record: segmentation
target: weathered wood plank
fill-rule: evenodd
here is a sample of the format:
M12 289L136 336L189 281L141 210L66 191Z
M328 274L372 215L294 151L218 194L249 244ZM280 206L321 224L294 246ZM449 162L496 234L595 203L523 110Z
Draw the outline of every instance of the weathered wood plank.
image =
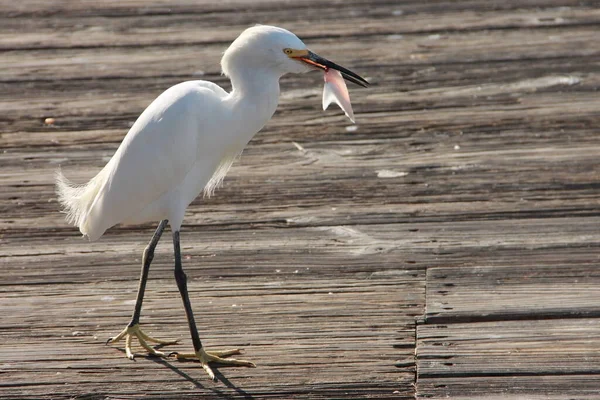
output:
M519 400L523 399L534 400L562 400L566 398L573 399L597 399L599 390L598 375L576 375L522 376L508 375L502 376L469 377L467 380L463 377L443 377L420 379L416 395L418 399L469 399L478 400L482 399L491 400Z
M600 319L568 319L564 320L541 320L489 322L462 324L446 324L420 325L417 329L417 360L418 386L425 379L425 385L418 395L423 398L442 398L458 389L457 385L448 386L448 378L460 378L463 388L471 384L475 389L464 390L459 398L474 398L486 392L485 398L503 395L537 396L543 394L544 382L559 377L558 382L566 382L568 377L573 376L576 380L582 376L595 376L595 383L584 378L585 384L583 388L573 387L573 394L600 392L599 354L596 349L600 339ZM560 392L564 396L571 396L571 383L561 389L555 384L548 391L556 397ZM492 377L488 382L481 378ZM506 383L511 382L518 385L511 386ZM438 383L436 378L443 378Z
M597 165L597 146L579 146L480 151L476 149L457 151L441 147L435 151L427 152L400 153L404 145L394 141L387 141L380 144L364 143L341 145L307 144L304 152L299 152L292 143L268 147L255 154L248 153L234 166L229 177L214 198L198 200L197 205L212 208L229 203L232 191L240 191L240 197L233 198L237 208L252 203L269 204L276 208L278 199L287 199L291 204L329 205L330 193L338 193L341 201L377 199L394 199L387 202L390 208L402 203L408 214L418 209L424 212L435 204L472 202L473 211L481 209L480 200L488 203L488 212L496 211L518 214L548 203L547 212L558 206L558 201L576 197L574 205L564 204L564 209L596 205L594 170ZM66 174L76 182L83 182L93 176L112 155L112 151L87 153L57 151L50 153L43 150L5 154L6 168L1 169L0 179L6 190L0 198L3 205L17 204L31 207L38 198L45 198L48 204L38 206L48 210L56 210L56 204L49 204L54 199L52 181L54 172L61 163ZM39 191L35 198L29 199L21 193L34 188ZM520 181L514 181L511 172L520 174ZM29 161L27 165L19 165L24 156ZM495 181L487 181L488 174L494 174ZM79 171L72 167L77 164L82 164ZM547 173L540 174L539 168L545 168ZM578 198L588 203L577 204ZM520 204L515 210L514 202Z
M387 39L388 35L362 38L346 36L349 40L342 40L338 38L320 39L314 49L332 58L361 69L376 85L379 81L376 72L380 66L395 66L398 72L412 66L453 63L479 63L493 61L541 60L545 58L590 57L597 58L600 53L591 41L598 39L598 31L592 27L581 26L566 30L540 29L528 32L526 41L522 41L523 33L516 31L506 30L449 34L444 37L424 34L405 39ZM192 77L195 72L200 71L214 75L220 72L219 61L226 44L209 45L171 46L150 46L138 48L81 48L55 50L7 51L0 62L3 69L2 82L17 80L23 81L55 79L59 77L67 77L71 80L121 78L129 79L143 77L172 75ZM387 46L372 46L372 41L379 41L390 45L396 49L390 53ZM173 59L177 59L177 69L173 68ZM549 34L555 37L554 41L548 42ZM490 47L494 47L494 52L489 52ZM393 75L385 79L394 79Z
M398 360L412 359L414 336L414 315L422 313L423 277L401 274L365 279L346 278L328 282L317 278L282 279L275 273L261 281L237 283L215 279L191 279L189 286L203 339L209 347L245 347L247 356L257 363L258 369L221 368L225 385L208 382L198 364L139 357L135 363L127 360L121 351L104 345L106 338L120 330L128 321L135 300L136 281L131 276L120 282L95 281L88 284L44 284L32 286L4 286L0 291L0 353L2 377L0 396L14 398L50 395L54 398L75 397L79 395L116 396L139 393L140 387L149 395L173 394L178 391L183 395L210 395L219 392L228 397L255 395L284 398L326 398L341 396L347 389L378 398L389 398L410 393L415 366L395 367ZM167 281L151 279L141 321L155 336L183 337L183 343L168 348L185 352L191 346L181 302L173 278ZM302 379L296 379L299 367L304 370Z
M180 0L176 2L165 0L156 0L150 3L143 0L107 0L102 2L86 4L73 4L68 0L57 0L51 3L37 0L27 0L17 3L6 0L1 0L3 11L12 16L36 16L42 13L53 14L53 12L73 12L74 16L82 17L101 14L117 16L133 14L137 15L152 14L173 14L179 12L193 12L193 10L210 10L214 12L227 9L235 10L244 4L249 12L253 9L271 9L278 8L295 10L303 7L318 6L316 0L303 0L296 2L285 2L281 4L276 0L255 0L251 1L239 0L226 0L217 4L209 0ZM468 0L458 3L451 0L435 0L425 3L414 0L403 0L400 4L404 6L414 6L421 10L427 10L436 11L440 14L459 9L482 11L489 10L509 10L539 7L580 6L587 6L592 7L595 3L591 1L563 0L534 0L498 2L482 2L478 0ZM352 0L348 2L356 7L365 7L372 2ZM329 4L321 2L321 6Z
M253 231L252 224L216 229L194 225L184 226L182 238L184 255L196 261L189 268L200 271L198 275L243 280L249 277L262 277L271 275L278 269L283 275L316 274L325 278L334 277L340 273L356 273L364 277L400 268L417 269L433 265L465 266L482 259L501 264L510 259L515 269L530 266L536 259L557 267L564 266L564 260L569 253L582 254L571 263L587 262L592 267L598 260L589 254L590 249L595 249L600 238L597 228L599 218L584 217L580 218L545 218L537 220L522 220L520 224L501 220L407 224L376 224L349 226L298 227L285 229L263 226ZM58 235L55 230L37 230L31 228L21 231L21 236L29 239L3 238L3 256L0 260L7 276L0 280L3 284L26 283L32 284L47 281L89 282L98 279L123 279L118 268L127 268L128 276L135 276L141 252L152 230L143 231L121 228L96 243L90 244L77 237L74 228L64 228L64 235ZM157 262L157 271L160 277L169 278L172 272L169 243L165 243Z
M567 267L535 265L525 269L517 269L513 267L429 268L427 272L427 301L425 319L426 323L455 323L461 321L478 321L511 319L596 317L600 316L600 294L598 290L600 283L600 273L595 266L571 266Z
M600 10L581 3L573 3L568 6L559 7L555 4L522 3L519 8L508 9L487 8L480 1L477 7L463 3L457 8L423 7L422 3L409 3L397 4L385 1L372 1L368 5L355 4L352 10L347 11L336 3L318 2L288 2L283 8L270 2L260 7L256 3L244 13L237 12L238 4L228 4L216 11L213 4L192 4L185 11L176 9L161 13L154 3L143 11L134 12L123 10L119 15L110 15L101 11L88 15L78 15L77 10L70 6L64 9L56 8L41 18L31 18L27 15L11 13L7 16L0 12L0 49L11 50L31 50L37 48L52 48L121 46L132 47L170 45L226 44L247 26L263 21L271 23L284 23L287 28L307 39L356 35L366 36L399 34L406 35L474 31L479 30L559 28L597 24L600 20ZM313 14L319 12L319 19L316 27ZM76 15L79 23L74 26L70 21ZM16 29L25 31L22 35L13 35ZM220 24L223 19L228 19L227 27ZM108 10L106 1L100 6ZM360 33L355 30L357 25L361 27Z
M424 323L417 328L417 398L443 398L456 395L461 398L541 398L556 399L566 397L588 398L599 391L597 362L594 358L600 333L597 269L595 265L546 266L538 264L524 268L510 266L446 268L428 268L426 311Z

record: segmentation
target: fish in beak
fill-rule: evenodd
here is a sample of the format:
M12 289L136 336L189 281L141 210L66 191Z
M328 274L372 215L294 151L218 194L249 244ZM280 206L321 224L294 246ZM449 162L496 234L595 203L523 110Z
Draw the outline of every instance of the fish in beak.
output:
M291 58L306 63L313 67L324 71L324 82L325 80L322 102L324 111L333 102L339 105L349 119L355 124L353 112L348 91L344 79L364 87L368 87L368 82L357 74L324 58L306 49L301 50L285 49L285 53Z
M342 74L338 70L328 69L324 75L324 81L325 81L322 99L323 109L324 111L333 102L339 105L342 110L344 111L346 116L355 124L355 121L349 94Z

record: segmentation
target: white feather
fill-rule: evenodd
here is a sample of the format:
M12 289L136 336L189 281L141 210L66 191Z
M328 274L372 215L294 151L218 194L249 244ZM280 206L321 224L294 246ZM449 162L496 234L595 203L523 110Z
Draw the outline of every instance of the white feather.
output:
M86 184L78 185L71 182L65 177L59 168L56 172L56 193L65 213L67 214L66 218L68 222L77 226L82 225L89 208L105 180L104 178L106 174L104 169Z

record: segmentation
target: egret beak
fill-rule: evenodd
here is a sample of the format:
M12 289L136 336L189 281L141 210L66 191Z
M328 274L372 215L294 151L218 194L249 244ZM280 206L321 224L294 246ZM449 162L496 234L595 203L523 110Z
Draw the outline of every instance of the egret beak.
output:
M302 50L293 52L296 54L290 54L290 57L308 64L318 69L326 71L331 68L340 72L344 79L354 83L363 87L368 87L369 83L357 74L318 55L308 50Z

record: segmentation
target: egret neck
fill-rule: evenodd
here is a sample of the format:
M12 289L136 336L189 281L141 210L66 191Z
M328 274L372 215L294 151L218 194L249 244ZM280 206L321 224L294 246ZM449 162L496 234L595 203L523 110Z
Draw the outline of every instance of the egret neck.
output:
M240 132L236 132L237 135L246 134L244 146L271 118L277 108L280 91L279 82L280 74L271 69L265 68L256 68L248 69L240 68L230 72L230 77L232 85L232 90L226 101L231 108L234 119L243 122L240 126Z

